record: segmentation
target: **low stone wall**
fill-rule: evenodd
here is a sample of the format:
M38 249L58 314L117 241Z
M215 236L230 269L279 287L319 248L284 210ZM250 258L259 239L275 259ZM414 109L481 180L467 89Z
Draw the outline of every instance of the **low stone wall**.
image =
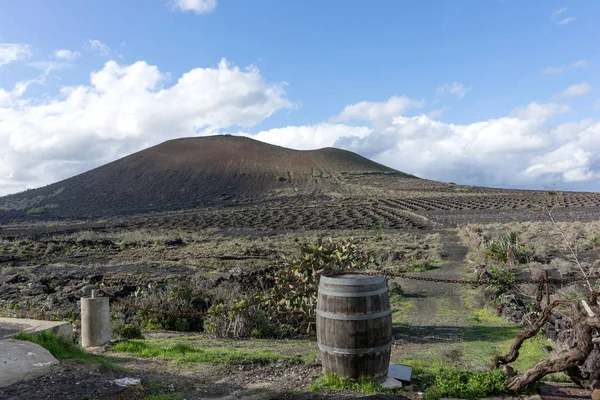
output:
M20 332L35 333L45 331L49 331L58 336L61 336L71 341L73 338L72 328L71 323L62 321L49 321L28 319L12 318L0 318L0 339L7 339Z

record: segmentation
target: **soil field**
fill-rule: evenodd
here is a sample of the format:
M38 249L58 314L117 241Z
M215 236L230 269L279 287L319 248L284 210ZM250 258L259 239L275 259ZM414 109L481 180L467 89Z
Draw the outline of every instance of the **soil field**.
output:
M333 198L326 196L304 196L258 201L250 204L225 207L142 214L124 217L82 221L33 221L0 226L0 238L75 232L85 230L126 229L182 229L188 231L200 231L210 229L284 232L288 231L389 229L394 230L427 230L444 227L453 227L462 224L496 223L518 221L543 221L548 218L540 209L543 193L513 194L507 195L505 191L486 194L441 194L431 197L399 198ZM554 215L556 220L571 221L594 221L600 219L600 194L586 193L566 193L551 200L556 204Z

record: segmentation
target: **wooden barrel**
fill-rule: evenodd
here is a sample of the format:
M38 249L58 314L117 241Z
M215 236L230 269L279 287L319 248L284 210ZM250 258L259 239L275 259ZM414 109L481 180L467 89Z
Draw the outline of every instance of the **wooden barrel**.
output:
M387 375L391 351L392 329L391 312L385 277L354 274L321 276L317 304L317 339L324 372L331 372L354 381L362 378L382 381Z

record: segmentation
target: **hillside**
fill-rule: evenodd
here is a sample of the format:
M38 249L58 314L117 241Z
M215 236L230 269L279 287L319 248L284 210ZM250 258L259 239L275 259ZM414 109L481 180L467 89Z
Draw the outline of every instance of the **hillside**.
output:
M376 163L349 151L331 148L309 151L299 151L271 145L248 138L229 136L212 136L171 140L73 177L44 187L0 198L0 214L4 214L4 219L26 215L42 214L46 217L89 217L130 214L139 212L171 210L209 205L236 204L284 194L325 193L339 185L339 178L347 175L354 176L380 174L412 179L416 178Z

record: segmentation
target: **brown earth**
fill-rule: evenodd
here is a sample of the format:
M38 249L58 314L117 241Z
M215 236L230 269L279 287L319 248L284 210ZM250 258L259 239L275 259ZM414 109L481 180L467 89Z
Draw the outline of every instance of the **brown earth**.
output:
M326 229L356 229L371 228L380 223L386 229L427 229L436 224L450 226L471 222L477 223L539 220L536 207L547 193L542 191L508 190L457 185L420 179L376 163L349 151L331 148L309 151L298 151L263 143L245 137L213 136L172 140L139 152L82 174L48 186L0 198L0 224L19 222L34 225L41 221L56 220L82 220L93 226L93 220L103 218L103 224L128 226L167 225L199 229L216 228L289 230ZM592 220L600 218L600 193L569 193L557 197L562 214L577 220ZM135 216L124 222L123 216Z
M350 392L330 392L316 393L308 391L303 387L319 374L320 370L317 366L305 365L290 365L238 366L224 368L206 368L200 367L183 374L163 361L155 360L133 360L123 365L127 371L120 371L95 364L63 361L48 374L44 376L12 385L6 388L0 388L0 398L8 400L20 400L25 398L33 400L71 399L118 400L137 400L145 398L149 395L145 387L152 387L166 398L183 398L191 400L331 400L337 399L384 400L417 398L416 393L408 393L409 397L395 394L361 395ZM126 388L116 385L113 381L124 378L141 379L141 385Z
M300 151L267 144L248 138L224 136L214 136L172 140L128 156L90 171L51 185L0 199L0 206L15 215L16 210L28 211L32 208L44 208L46 216L60 217L121 215L143 211L175 209L252 200L263 197L268 192L280 190L299 190L311 192L324 187L336 186L339 175L357 173L380 174L392 174L406 178L415 178L371 161L351 152L332 148L309 151Z

